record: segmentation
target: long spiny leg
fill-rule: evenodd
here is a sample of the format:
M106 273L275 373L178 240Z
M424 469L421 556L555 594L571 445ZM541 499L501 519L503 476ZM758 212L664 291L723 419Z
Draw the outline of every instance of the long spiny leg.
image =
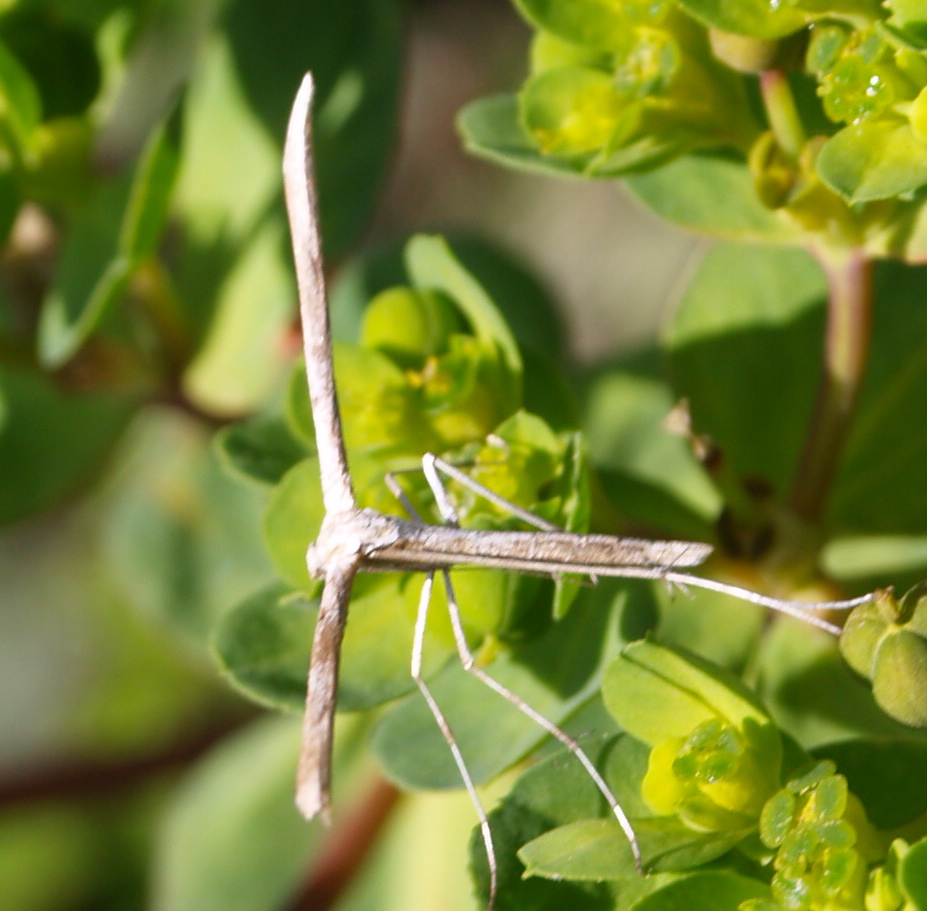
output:
M422 459L423 470L443 518L450 524L458 525L456 512L447 495L446 490L439 477L438 471L457 481L499 508L503 509L530 525L543 531L562 531L559 527L510 501L478 482L450 463L431 453L426 453Z
M494 679L479 667L466 639L459 610L448 570L442 570L447 594L448 608L458 654L464 669L511 704L565 746L582 765L603 796L628 839L638 872L643 873L642 857L636 834L630 821L614 794L589 757L576 740L528 704L522 698Z
M676 588L686 593L689 587L717 592L788 615L839 637L842 628L814 614L814 610L849 610L873 600L871 593L854 598L817 602L796 601L762 594L736 585L674 569L671 564L661 567L647 567L629 566L620 568L623 577L661 580L672 588ZM457 467L429 453L423 456L423 470L443 516L449 524L458 525L457 516L438 473L447 475L499 507L510 512L524 521L546 531L560 531L557 527L513 503L471 478ZM598 576L590 574L589 579L595 584ZM602 570L602 575L615 575Z
M513 692L490 676L478 666L467 641L449 572L444 569L443 574L447 593L448 607L457 651L464 669L511 704L565 746L582 765L602 794L629 841L637 870L642 873L642 859L636 835L628 817L611 790L579 743ZM439 470L469 487L495 504L511 511L521 518L546 530L556 530L555 526L510 502L472 479L455 467L431 454L423 456L423 469L442 515L449 524L458 524L458 516L438 475Z
M497 890L497 864L491 830L486 812L452 730L444 714L427 685L421 673L422 669L423 646L434 576L434 571L426 574L418 609L414 633L411 664L411 675L423 696L451 752L460 775L477 813L487 857L490 879L490 895L486 911L491 911Z

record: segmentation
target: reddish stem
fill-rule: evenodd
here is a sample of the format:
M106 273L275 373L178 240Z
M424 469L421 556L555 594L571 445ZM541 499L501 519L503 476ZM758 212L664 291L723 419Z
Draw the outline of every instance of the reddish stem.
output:
M798 466L789 500L792 511L808 523L817 524L822 517L852 420L869 353L872 316L872 262L860 249L842 257L820 255L819 260L827 273L829 292L825 338L824 373L820 384L809 430Z

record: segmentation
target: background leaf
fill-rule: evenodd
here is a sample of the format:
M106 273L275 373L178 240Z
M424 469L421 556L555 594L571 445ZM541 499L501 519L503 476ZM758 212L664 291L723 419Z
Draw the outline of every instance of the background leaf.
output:
M155 863L152 907L157 911L257 911L280 906L302 879L310 849L317 838L317 830L306 825L293 803L293 785L299 740L299 725L290 719L265 719L230 739L198 766L180 790L166 818Z
M128 423L133 405L132 399L91 393L69 393L57 387L51 379L39 373L5 364L0 367L0 384L3 388L5 421L0 428L0 523L15 521L49 508L90 482L101 469L116 440Z

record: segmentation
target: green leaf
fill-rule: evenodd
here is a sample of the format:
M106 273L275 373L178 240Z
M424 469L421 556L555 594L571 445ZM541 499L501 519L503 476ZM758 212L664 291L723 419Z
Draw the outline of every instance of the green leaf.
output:
M240 252L234 262L226 261L220 264L221 254L200 250L209 262L196 264L207 270L204 285L215 278L220 286L211 289L215 295L208 303L213 318L208 333L183 377L185 392L195 403L208 412L231 415L245 414L263 407L285 377L290 367L288 359L280 357L280 346L292 324L292 311L295 294L291 264L284 247L285 229L279 219L268 219L240 246L231 243L229 248ZM191 288L185 282L180 291L196 296L206 287ZM190 299L184 296L184 316L188 319Z
M136 268L146 259L154 254L164 228L175 178L178 170L180 114L178 110L170 118L155 129L142 152L133 179L131 191L120 231L119 252Z
M257 417L223 428L214 439L220 459L225 467L242 478L270 484L277 484L289 469L306 457L306 449L292 434L287 423L279 416L270 415Z
M612 74L602 70L584 66L571 66L546 70L529 78L521 89L520 106L523 123L530 136L546 154L570 157L593 155L605 146L618 128L626 108L624 101L617 92Z
M732 911L749 899L771 899L769 887L763 882L728 871L706 871L689 875L672 881L663 888L649 894L634 906L634 911L674 911L685 908L698 909L702 911Z
M467 151L497 164L547 175L578 175L584 171L584 160L542 155L536 144L525 130L521 122L518 98L507 94L480 99L467 105L458 113L457 126Z
M606 705L621 726L634 736L652 746L671 738L686 737L701 722L719 718L735 727L740 727L749 719L766 728L772 723L756 698L735 678L699 659L646 640L629 644L607 669L601 691Z
M554 0L515 0L516 7L532 24L574 44L606 49L619 47L626 34L630 20L619 4L603 3L598 0L573 0L569 2L558 2Z
M886 830L898 828L927 812L927 741L921 740L887 738L881 739L853 738L822 745L815 750L815 757L833 759L841 775L847 778L849 788L863 803L868 818L878 829Z
M335 6L279 0L257 5L247 0L236 0L227 13L226 24L236 71L253 117L259 118L267 134L281 140L295 89L306 70L311 70L317 83L314 144L321 220L327 258L337 258L352 244L367 222L380 193L396 130L402 51L399 4L391 0L344 0Z
M689 230L737 241L759 241L777 243L798 243L802 237L796 228L783 217L762 205L757 195L752 174L744 161L708 154L685 156L646 173L626 176L625 181L629 189L644 205L663 218Z
M706 25L725 31L763 39L775 39L784 37L804 27L812 17L798 4L771 4L762 0L680 0L680 5L691 15Z
M519 852L519 857L526 866L526 875L583 880L617 879L636 876L636 869L628 840L615 819L585 819L552 830L526 844ZM674 817L633 820L635 832L639 840L645 866L650 872L683 870L706 863L724 854L744 836L741 832L710 833L696 832Z
M280 356L280 343L292 326L295 291L285 218L280 198L280 151L246 103L227 44L217 35L200 54L195 77L185 93L182 155L171 207L183 230L183 243L178 251L172 276L178 300L182 302L182 328L187 350L196 353L183 378L185 393L204 409L219 414L241 415L263 407L290 364Z
M603 908L632 906L635 900L668 880L673 874L655 874L642 878L635 872L625 880L606 882L542 880L524 875L526 869L516 853L525 845L554 827L602 816L607 811L597 788L585 770L564 751L559 749L547 758L529 767L518 779L509 793L489 816L499 865L499 901L514 909L528 908L555 911L564 908L598 911ZM634 817L649 810L641 802L639 788L647 763L647 749L629 736L613 737L607 733L614 730L613 722L596 699L568 721L568 730L579 738L590 759L601 772L625 810ZM484 849L478 827L471 838L471 862L481 897L487 899L488 881Z
M89 28L81 28L63 18L59 10L50 8L25 8L18 6L6 11L0 24L0 38L23 65L34 81L41 97L41 106L46 120L83 114L99 92L101 78L100 66L94 45L94 32Z
M718 445L735 476L761 479L782 492L788 487L811 414L819 370L825 279L819 267L806 253L796 250L718 245L709 252L687 290L667 337L675 389L688 400L695 433L707 433Z
M703 590L691 591L686 597L660 588L660 621L657 629L660 642L669 645L677 645L737 674L747 666L764 631L768 618L765 609L733 597Z
M314 456L301 461L287 471L272 493L265 512L263 526L265 539L270 557L278 573L292 586L302 591L312 591L313 583L309 576L306 558L308 547L317 536L324 517L318 459Z
M57 280L44 302L39 331L39 356L46 367L57 367L68 361L121 299L134 272L153 251L163 229L177 165L177 153L167 125L160 125L152 134L133 175L124 177L100 189L70 227Z
M223 670L234 685L254 700L274 708L297 712L301 711L305 701L309 654L314 631L317 610L303 596L294 593L284 586L277 584L264 589L233 608L222 617L212 635L212 645Z
M630 500L618 495L614 500L616 507L652 527L690 536L704 537L710 533L709 525L720 508L719 497L684 439L664 428L663 423L675 404L671 393L664 383L618 370L602 372L592 383L585 395L582 426L591 461L599 471L605 470L610 473L603 481L609 488L620 483L625 492L628 480L652 492L650 498L639 497ZM680 515L680 522L671 524L666 519L673 511Z
M571 393L563 381L558 367L547 360L558 361L562 358L567 336L560 313L550 295L531 272L506 250L475 237L452 235L446 239L454 256L483 289L503 316L518 344L524 361L524 405L528 410L541 415L558 430L575 427L575 416ZM368 302L381 291L402 286L407 282L403 258L403 245L398 241L350 260L340 270L330 290L333 335L336 340L356 342L360 336L360 327Z
M917 190L927 182L927 146L916 135L907 121L878 119L848 126L829 139L816 158L816 168L822 180L852 203L858 203L901 196Z
M0 94L4 99L3 111L0 115L0 138L11 145L13 152L20 161L28 159L33 150L34 134L42 115L39 91L28 72L4 44L0 43Z
M196 641L205 641L219 616L242 598L242 594L267 584L273 574L258 532L263 492L229 477L220 466L203 430L175 416L162 412L149 414L134 424L121 474L109 492L112 498L105 535L105 553L109 570L130 603L161 623L167 622Z
M5 418L0 431L0 523L12 522L43 511L78 491L97 475L129 420L134 404L130 399L93 393L71 393L60 388L46 375L5 364L0 366L0 385L3 391Z
M872 677L873 694L877 702L889 715L907 725L920 728L927 728L927 639L903 629L885 637L876 652L874 670Z
M914 844L902 855L898 869L898 879L908 899L917 911L923 911L927 906L927 838L923 838Z
M170 807L159 840L153 876L153 910L158 911L262 911L282 906L304 877L309 852L318 837L318 827L310 827L299 814L293 802L293 789L300 736L299 725L290 720L273 718L258 722L223 743L198 764L187 778Z
M441 291L454 300L470 323L474 333L481 342L498 350L513 380L521 379L522 363L517 344L506 322L490 297L478 282L462 265L444 239L419 235L411 239L406 249L407 270L414 286L422 290L431 289Z
M618 651L619 643L608 616L618 608L633 612L633 602L606 583L593 590L582 590L568 614L541 638L529 644L503 653L484 670L555 724L561 722L595 693L603 664ZM473 778L479 782L490 779L535 748L547 736L538 726L453 662L428 683L450 724ZM373 749L390 777L406 786L421 788L460 787L460 778L447 746L423 700L415 695L385 715L374 732ZM410 751L407 744L415 742L416 750Z
M877 604L865 604L853 610L847 619L840 636L839 645L841 654L853 670L870 680L874 672L875 659L883 639L891 633L891 620L884 615Z
M841 658L830 635L788 618L778 618L767 632L761 644L757 667L758 692L781 727L808 749L851 737L868 736L910 740L913 731L888 717L876 704L868 683L852 672Z
M56 368L66 363L120 300L131 276L131 263L119 250L118 240L124 211L129 197L131 176L125 175L116 181L99 187L71 223L62 252L55 282L45 297L40 317L38 343L40 360L46 368Z

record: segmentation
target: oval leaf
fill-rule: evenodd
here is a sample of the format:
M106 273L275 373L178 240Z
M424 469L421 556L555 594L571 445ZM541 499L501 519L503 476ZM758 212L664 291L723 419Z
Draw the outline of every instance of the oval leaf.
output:
M634 736L652 746L674 737L685 737L701 722L720 717L733 726L740 727L745 719L751 719L763 727L771 725L770 719L755 697L748 693L739 680L697 658L646 640L629 644L609 667L603 680L602 693L606 706L621 726Z

